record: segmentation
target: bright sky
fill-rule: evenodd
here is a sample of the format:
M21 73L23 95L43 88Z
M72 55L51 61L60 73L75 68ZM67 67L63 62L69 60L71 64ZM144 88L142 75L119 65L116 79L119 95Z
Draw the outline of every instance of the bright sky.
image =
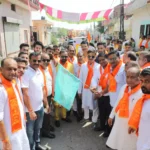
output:
M80 12L78 13L85 12L92 12L100 10L105 10L111 8L112 8L120 3L120 0L40 0L40 2L46 5L53 7L53 8L68 12ZM89 27L93 24L92 23L76 25L77 24L70 24L62 22L57 22L53 21L46 17L46 19L54 23L54 26L61 27L63 27L71 29L85 29ZM45 13L44 9L41 13L39 12L33 13L33 19L40 19L40 16L46 16ZM128 3L132 0L124 0L126 4L127 3Z

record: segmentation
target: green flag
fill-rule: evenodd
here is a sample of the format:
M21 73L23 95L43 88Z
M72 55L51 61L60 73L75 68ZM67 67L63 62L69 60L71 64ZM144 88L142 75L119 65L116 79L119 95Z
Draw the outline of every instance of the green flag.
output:
M58 68L58 70L55 81L55 93L54 100L68 110L70 110L73 104L74 99L78 89L79 88L80 80L72 74L61 65L59 63Z

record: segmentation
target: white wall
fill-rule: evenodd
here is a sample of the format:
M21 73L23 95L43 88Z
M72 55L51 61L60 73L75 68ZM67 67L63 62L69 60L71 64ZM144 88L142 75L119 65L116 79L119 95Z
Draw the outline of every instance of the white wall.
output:
M30 26L32 25L31 22L31 15L29 10L21 8L22 7L16 6L16 12L12 11L11 8L11 3L7 2L9 1L3 0L2 3L1 5L0 3L0 56L2 53L3 57L6 55L5 43L3 29L2 17L9 17L17 19L22 20L23 23L20 26L20 41L19 41L20 43L24 42L24 30L27 30L28 32L28 39L30 42ZM17 40L16 42L18 42ZM19 51L19 48L18 49Z
M142 8L135 11L132 19L132 38L134 38L136 42L136 47L138 47L139 38L140 34L140 26L143 24L147 24L149 22L150 25L150 5L146 5L146 6Z

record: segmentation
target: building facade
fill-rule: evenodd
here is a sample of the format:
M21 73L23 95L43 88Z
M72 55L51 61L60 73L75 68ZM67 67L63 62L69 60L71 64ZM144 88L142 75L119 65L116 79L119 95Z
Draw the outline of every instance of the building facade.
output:
M19 45L22 43L26 43L30 44L30 31L32 24L31 15L31 11L35 11L39 9L38 2L37 0L0 0L0 57L4 57L3 58L12 54L18 51L19 51Z

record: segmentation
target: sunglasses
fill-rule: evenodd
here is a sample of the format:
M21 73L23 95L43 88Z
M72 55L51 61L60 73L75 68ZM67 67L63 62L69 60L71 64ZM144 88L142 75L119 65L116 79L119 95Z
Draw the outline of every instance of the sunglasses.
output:
M42 59L43 62L50 62L50 59Z
M90 58L94 59L96 57L94 56L88 56L89 60Z
M68 58L68 56L61 56L61 58L66 59L64 58Z
M33 60L34 63L38 62L39 63L42 61L40 60Z

